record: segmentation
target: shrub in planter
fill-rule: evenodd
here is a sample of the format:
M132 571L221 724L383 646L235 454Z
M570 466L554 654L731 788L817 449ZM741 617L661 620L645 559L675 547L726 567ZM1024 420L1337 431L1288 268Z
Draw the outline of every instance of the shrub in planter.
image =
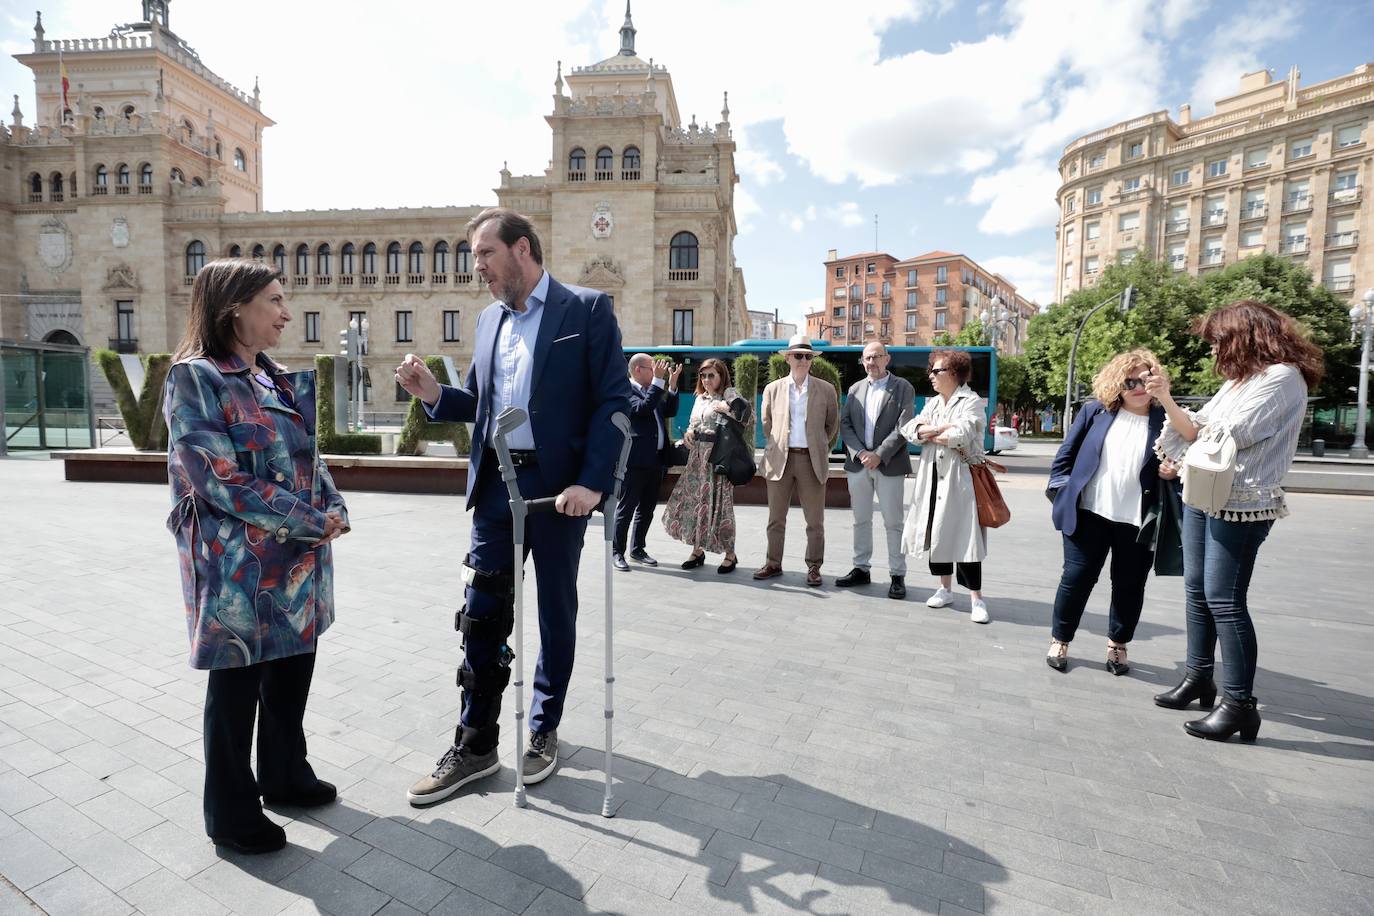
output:
M163 407L165 381L171 366L171 354L153 354L140 357L144 370L144 383L142 392L134 393L119 355L112 350L98 349L95 355L96 361L113 390L128 436L136 449L146 451L166 450L168 436Z
M451 442L457 455L461 457L469 454L471 450L470 434L465 423L434 422L430 420L419 398L412 397L408 413L396 449L397 455L415 455L423 453L424 442ZM425 358L425 363L440 384L456 384L449 378L442 356L430 356Z
M380 455L382 450L381 435L356 433L340 434L335 433L334 397L334 357L330 355L317 355L315 359L316 373L316 426L317 446L320 454L357 455Z

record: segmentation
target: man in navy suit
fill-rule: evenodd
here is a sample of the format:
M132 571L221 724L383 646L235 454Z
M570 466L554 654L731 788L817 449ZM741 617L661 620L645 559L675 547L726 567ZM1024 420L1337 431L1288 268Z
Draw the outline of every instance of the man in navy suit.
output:
M573 665L577 608L576 578L588 517L610 490L622 438L610 416L628 409L629 390L619 328L608 297L600 291L561 285L544 270L541 244L529 220L511 210L490 207L466 225L478 272L498 298L478 316L472 362L462 387L440 385L418 357L409 353L395 375L400 385L423 402L430 417L439 422L474 422L467 482L467 507L473 511L470 549L464 562L465 603L456 620L464 643L464 660L457 677L462 689L462 711L453 742L431 775L416 782L407 795L412 805L432 804L500 767L497 752L501 695L509 680L513 655L506 642L513 629L513 532L507 492L494 449L495 417L508 406L526 410L530 422L511 433L508 440L521 494L526 499L556 496L556 513L529 515L524 543L533 560L539 599L540 650L532 688L529 749L522 762L527 785L545 780L557 766L557 730Z
M680 366L670 372L671 360L653 360L647 353L637 353L629 359L630 387L630 416L632 440L624 486L616 512L613 548L613 563L618 570L627 571L629 566L625 558L627 538L630 542L630 558L648 566L657 566L657 561L646 552L646 538L658 501L665 466L669 465L671 441L665 428L665 421L676 414L678 406L678 380L682 370ZM628 538L632 520L634 524L633 539Z

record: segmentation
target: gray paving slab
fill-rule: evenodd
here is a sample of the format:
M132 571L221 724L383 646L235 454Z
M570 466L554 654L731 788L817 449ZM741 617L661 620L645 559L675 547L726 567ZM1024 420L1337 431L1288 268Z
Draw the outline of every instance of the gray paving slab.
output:
M741 574L678 570L685 549L654 528L648 547L663 565L617 575L617 817L600 818L602 750L600 530L589 528L576 673L561 730L563 771L529 792L530 808L512 809L510 767L444 804L421 810L405 804L404 788L442 753L459 703L452 672L460 648L451 623L469 524L457 498L348 493L355 530L336 547L337 625L323 638L306 725L316 769L342 787L340 802L314 811L269 811L288 829L288 850L258 859L219 854L203 835L200 721L205 675L187 668L175 555L164 526L165 488L64 482L56 462L0 460L0 487L20 524L0 528L0 914L31 911L28 896L52 912L351 913L833 913L1374 913L1374 702L1364 674L1374 665L1374 627L1364 589L1371 500L1298 493L1259 556L1251 594L1262 653L1256 687L1265 719L1257 745L1200 743L1180 730L1186 714L1156 709L1149 696L1177 680L1185 653L1180 580L1152 579L1127 678L1104 672L1106 588L1091 601L1065 675L1042 664L1061 556L1035 474L1012 474L1002 482L1015 521L994 533L984 579L994 622L983 628L968 622L966 594L942 611L924 607L933 582L913 568L906 602L885 599L886 570L875 566L875 587L841 591L828 580L848 570L849 511L827 511L826 588L801 583L801 517L791 519L782 580L753 583L766 510L740 507Z

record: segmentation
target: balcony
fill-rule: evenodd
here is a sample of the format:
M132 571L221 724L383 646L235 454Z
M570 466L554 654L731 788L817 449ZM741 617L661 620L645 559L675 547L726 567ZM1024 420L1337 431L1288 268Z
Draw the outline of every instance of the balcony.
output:
M621 180L626 181L639 181L641 177L641 170L636 168L637 169L624 169L621 173Z
M383 285L388 286L400 286L400 274L387 274L383 276Z
M98 184L92 188L92 194L95 196L106 196L108 193L108 186L106 185Z
M455 285L467 285L472 283L473 279L473 274L470 272L465 272L461 271L454 274L454 281Z
M418 286L423 284L425 279L425 275L418 273L408 273L406 276L406 285L411 286Z
M353 286L355 282L355 277L350 274L343 274L339 276L339 286Z
M138 338L125 338L121 337L108 339L109 349L121 354L132 354L138 352Z
M1225 225L1226 221L1227 211L1224 209L1214 209L1205 212L1203 216L1203 225L1208 227Z
M698 280L699 272L697 269L670 269L668 272L668 278L669 282L693 282Z
M378 278L376 274L363 273L359 278L359 282L361 286L374 286L377 284Z
M327 275L317 275L314 279L314 285L317 287L323 287L332 285L333 276Z
M1352 276L1343 276L1326 279L1323 283L1327 288L1334 292L1348 292L1353 291L1355 284L1355 278Z
M1181 220L1174 220L1166 222L1165 230L1166 234L1175 234L1189 231L1190 219L1183 219Z
M567 180L570 182L583 182L587 180L587 173L584 171L570 171L567 174Z
M1211 250L1204 254L1200 260L1199 265L1200 268L1206 268L1219 267L1225 263L1225 257L1223 252L1219 250Z
M1292 237L1283 240L1280 244L1280 253L1288 255L1299 254L1306 254L1310 249L1310 243L1308 238L1304 237Z
M1358 245L1359 234L1357 230L1328 234L1325 238L1325 247L1328 249L1354 247Z
M599 169L594 171L594 181L609 181L614 179L614 170L603 170Z
M188 275L183 278L183 285L188 286L193 286L195 279L195 275Z
M1257 219L1264 219L1267 215L1267 204L1262 202L1249 204L1244 207L1241 212L1240 217L1242 221Z
M29 195L29 203L43 203L43 197L41 192L31 192Z
M130 186L127 184L117 184L115 187L115 191L116 195L122 195L127 196L130 192Z
M1307 193L1298 193L1296 194L1290 194L1285 200L1283 204L1283 212L1288 213L1312 209L1312 195Z
M151 195L153 192L153 187L149 184L140 184L138 187L138 191L139 195Z
M430 280L431 285L448 285L448 273L436 273L431 275Z
M1354 187L1337 189L1329 193L1329 206L1341 206L1354 204L1358 204L1361 199L1361 190L1359 186Z
M1097 200L1086 200L1084 206L1084 211L1085 213L1091 210L1096 210L1101 208L1103 204L1100 198Z

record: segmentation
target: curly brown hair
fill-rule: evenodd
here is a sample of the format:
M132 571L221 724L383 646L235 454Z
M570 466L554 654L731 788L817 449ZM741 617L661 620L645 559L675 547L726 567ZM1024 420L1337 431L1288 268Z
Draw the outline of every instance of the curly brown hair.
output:
M972 363L968 353L960 350L937 350L930 353L928 365L933 366L936 361L943 361L945 369L951 370L961 385L967 382L971 375Z
M1138 348L1117 355L1101 368L1093 380L1092 386L1094 398L1109 411L1115 411L1120 407L1123 400L1126 379L1136 369L1140 367L1147 368L1151 374L1161 376L1168 380L1168 374L1154 353L1146 348Z
M1309 389L1319 384L1324 374L1323 352L1310 341L1304 331L1292 317L1256 300L1238 300L1203 315L1194 322L1193 331L1214 348L1216 371L1225 378L1240 382L1275 364L1290 364L1301 373Z

